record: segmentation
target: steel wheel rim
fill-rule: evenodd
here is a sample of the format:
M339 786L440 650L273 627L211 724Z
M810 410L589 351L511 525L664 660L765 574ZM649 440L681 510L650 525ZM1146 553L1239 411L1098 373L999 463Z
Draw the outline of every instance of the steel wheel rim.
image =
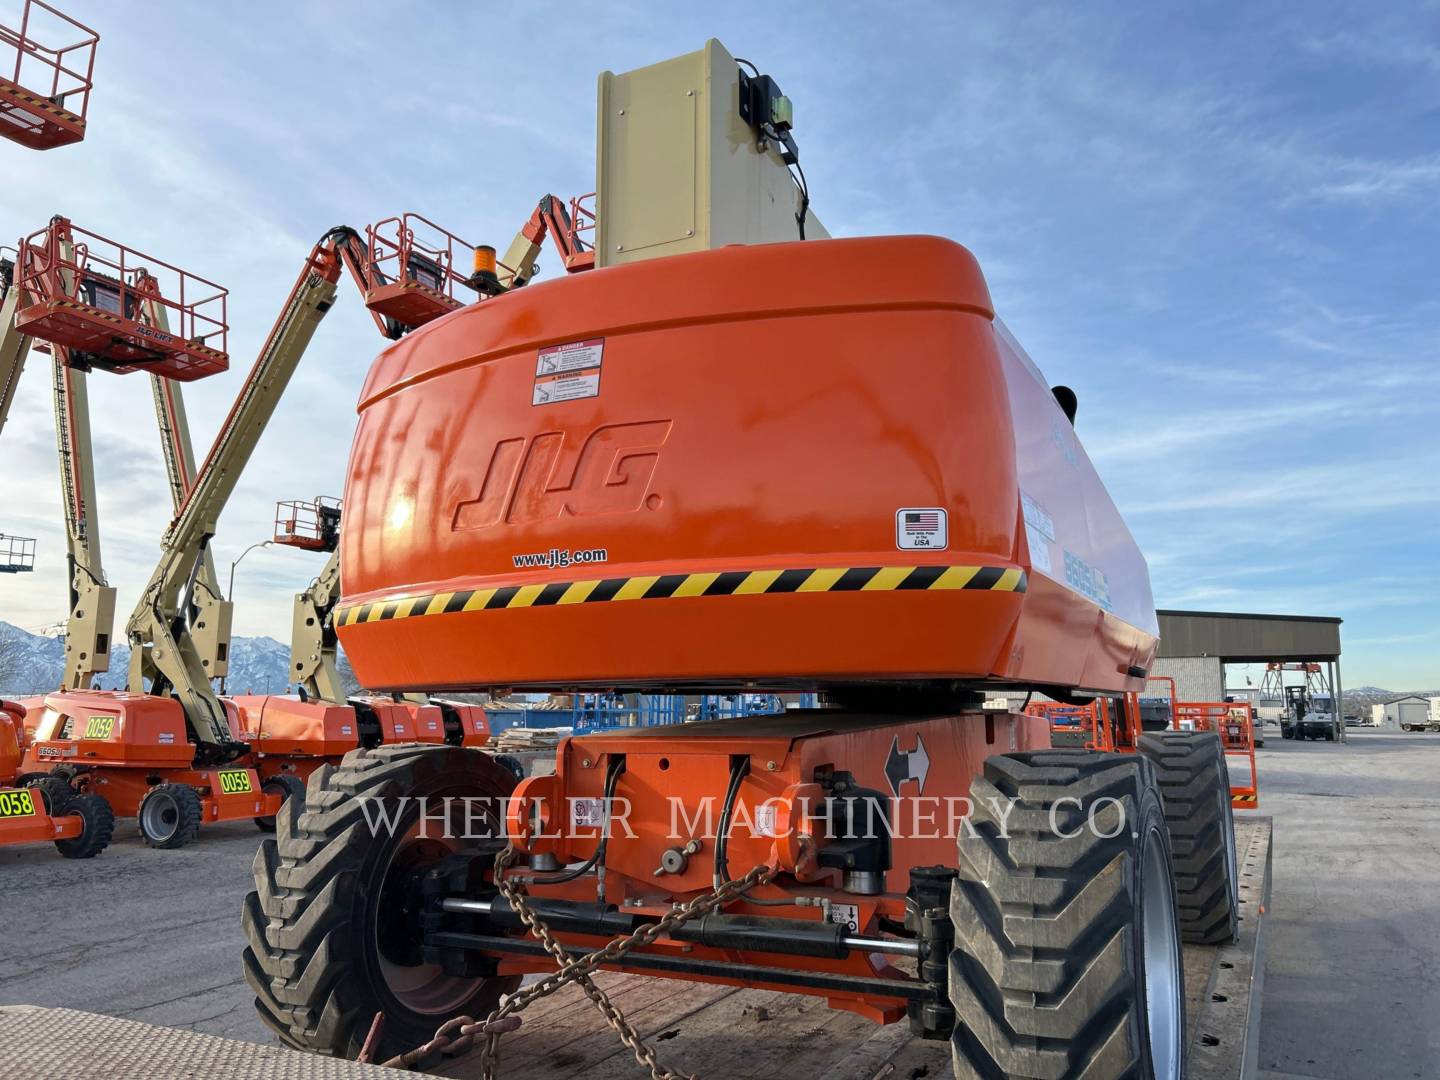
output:
M1226 812L1222 816L1226 853L1229 875L1231 908L1238 913L1239 902L1238 859L1233 814L1227 789L1225 797L1227 801Z
M162 842L169 840L174 836L179 826L180 815L178 805L172 796L164 793L147 797L141 809L141 819L142 831L152 839Z
M1179 1080L1181 1067L1182 987L1178 926L1171 894L1171 868L1165 852L1164 838L1157 827L1151 827L1146 834L1142 859L1140 930L1144 969L1146 1034L1154 1076L1163 1080Z
M373 918L371 936L379 973L388 992L407 1009L422 1015L451 1016L472 997L483 978L447 975L438 964L403 964L387 958L381 943L381 931L378 918ZM462 844L454 840L444 840L433 835L437 823L432 819L430 823L431 835L428 842L420 838L420 822L413 823L397 841L378 877L383 894L385 880L406 855L423 843L439 843L454 853L462 850Z

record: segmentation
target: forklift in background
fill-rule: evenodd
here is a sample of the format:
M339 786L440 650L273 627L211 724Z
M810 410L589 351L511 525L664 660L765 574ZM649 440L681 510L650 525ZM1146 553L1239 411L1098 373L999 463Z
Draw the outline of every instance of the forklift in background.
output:
M1316 708L1317 699L1311 696L1309 685L1285 686L1285 712L1281 720L1281 738L1295 740L1316 740L1335 741L1339 736L1339 722L1333 711L1326 711Z

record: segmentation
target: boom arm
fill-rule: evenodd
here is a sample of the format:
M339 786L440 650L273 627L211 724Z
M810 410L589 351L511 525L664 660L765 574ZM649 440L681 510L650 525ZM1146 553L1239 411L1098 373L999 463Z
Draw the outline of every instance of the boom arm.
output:
M187 619L203 667L211 678L221 678L228 674L228 656L234 607L221 591L212 553L207 546L203 554ZM181 387L179 382L152 373L150 378L162 451L174 513L179 512L195 480L195 459ZM169 332L163 305L152 303L148 305L152 325Z
M31 345L31 339L15 328L14 321L20 302L20 290L14 287L16 265L8 260L0 260L0 433L3 431Z
M70 608L66 624L64 687L68 689L89 689L93 676L109 670L109 653L113 630L116 590L106 583L101 555L88 400L88 374L69 365L64 347L54 345L52 362L57 449L60 467L62 499L67 534Z
M291 641L291 662L293 675L309 698L333 702L344 702L345 696L338 670L337 639L332 620L333 612L340 598L340 579L338 553L333 551L320 574L308 588L295 596Z
M87 375L69 364L66 349L52 345L52 367L56 437L66 529L70 611L66 621L64 687L70 689L88 688L94 675L108 670L116 590L106 584L101 558L90 434ZM0 430L7 418L33 339L16 328L15 315L24 300L15 279L17 268L14 263L0 262Z
M562 200L548 194L542 197L530 218L517 234L506 253L499 275L500 284L507 289L523 286L534 276L536 263L547 235L551 237L567 270L581 270L593 265L594 252L581 247L575 236L574 223Z
M195 642L186 629L186 593L192 591L219 518L297 366L325 314L333 305L342 264L363 281L365 260L364 244L354 230L343 227L329 231L312 251L187 496L163 538L161 558L126 627L131 647L130 684L138 688L147 677L155 694L172 690L184 709L202 758L226 760L249 748L233 740L225 709L212 689Z

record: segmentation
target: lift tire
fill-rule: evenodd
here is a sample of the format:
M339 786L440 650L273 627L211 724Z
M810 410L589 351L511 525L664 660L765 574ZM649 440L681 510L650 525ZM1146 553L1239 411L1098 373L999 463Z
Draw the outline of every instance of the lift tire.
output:
M59 816L65 812L65 808L74 800L77 794L65 778L51 774L26 781L25 787L42 792L48 813L52 816Z
M447 746L399 744L349 752L338 767L327 763L311 775L306 805L287 801L278 815L276 837L263 839L252 866L256 888L245 897L241 920L247 943L241 962L261 1019L289 1047L340 1057L357 1057L377 1011L386 1015L376 1059L383 1060L430 1040L439 1024L456 1015L484 1016L520 984L519 977L455 977L415 963L414 912L402 913L394 896L405 893L390 870L400 861L409 875L447 855L485 844L410 837L420 814L417 797L474 796L503 799L515 789L515 778L481 750ZM384 813L397 826L373 832L368 825ZM399 961L382 953L383 947L410 955Z
M955 1077L994 1079L1089 1077L1179 1078L1185 1044L1183 979L1168 830L1152 763L1140 755L1073 750L1048 750L991 757L971 787L972 812L958 837L959 871L951 890L951 919L956 939L949 966L949 989L956 1016L952 1045Z
M202 801L195 789L185 784L163 783L150 789L141 801L137 814L138 824L145 843L152 848L173 849L182 847L198 836L202 817Z
M303 809L305 800L306 784L299 777L291 773L279 773L261 781L262 792L267 794L273 791L282 795L282 806L291 801L296 801L299 808ZM254 817L254 822L261 831L273 833L276 829L277 816Z
M113 835L115 816L109 803L103 796L93 793L84 793L73 796L58 815L52 812L52 816L79 816L83 823L83 830L80 836L54 842L58 852L67 859L88 859L100 854L109 844Z
M1173 731L1140 736L1139 751L1155 763L1169 828L1176 873L1176 887L1183 940L1187 942L1212 945L1230 944L1239 938L1239 876L1228 769L1218 733Z

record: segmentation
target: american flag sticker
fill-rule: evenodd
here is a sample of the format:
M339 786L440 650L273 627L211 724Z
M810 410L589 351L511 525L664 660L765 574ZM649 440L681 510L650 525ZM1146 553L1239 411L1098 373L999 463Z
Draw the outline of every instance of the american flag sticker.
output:
M901 508L896 515L896 543L899 550L944 550L948 545L948 513L942 508Z

